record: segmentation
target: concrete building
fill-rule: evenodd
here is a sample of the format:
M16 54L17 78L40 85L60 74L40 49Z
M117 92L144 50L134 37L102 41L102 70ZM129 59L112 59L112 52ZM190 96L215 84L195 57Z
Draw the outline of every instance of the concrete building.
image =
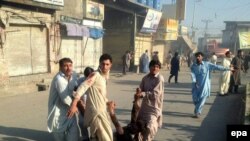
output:
M155 45L156 43L158 48L154 48L163 54L161 59L164 64L165 61L169 51L173 52L171 53L178 52L180 56L185 56L191 52L195 52L197 48L195 43L192 42L188 35L188 28L184 26L181 25L181 21L185 19L186 0L177 0L176 3L162 5L162 12L163 12L161 21L159 27L157 31Z
M207 50L207 43L212 41L216 41L219 45L221 48L222 40L222 35L208 35L206 38L202 37L198 38L198 50L204 52L208 51Z
M225 25L225 29L221 32L223 32L222 41L223 48L224 47L229 48L235 55L238 49L240 49L239 38L239 33L242 32L250 32L250 21L226 21L223 23L227 24Z
M10 78L13 77L32 76L38 74L42 74L51 72L50 59L51 42L50 37L53 21L54 23L54 15L56 10L61 10L64 6L63 0L55 2L43 2L35 0L25 0L21 1L17 0L2 0L0 4L0 29L1 39L0 46L1 44L0 63L0 86L2 86L9 83Z
M86 34L90 34L91 30L98 30L102 31L103 27L102 22L104 19L104 5L100 4L100 3L88 0L64 0L65 5L62 11L57 11L56 16L55 31L58 31L60 33L55 33L55 42L54 47L55 45L54 58L56 63L60 58L64 57L68 57L72 59L74 63L74 70L79 73L83 72L85 67L91 67L97 70L99 63L99 58L103 51L102 41L102 37L98 38L94 38Z
M8 89L10 85L19 85L34 84L34 86L42 80L50 79L54 74L58 72L58 60L64 57L70 57L73 61L74 70L80 73L88 66L97 69L99 62L99 58L103 51L102 44L102 22L104 19L104 5L99 3L87 0L59 0L55 1L43 0L2 0L0 4L0 76L0 84L1 90Z
M105 30L105 35L103 39L103 52L111 54L113 58L113 69L121 71L122 69L122 57L127 50L133 51L133 57L131 66L134 72L139 71L139 67L140 59L141 55L148 49L150 57L153 50L153 33L155 32L159 22L161 14L160 10L160 6L155 7L152 0L150 5L150 3L146 3L146 1L132 0L107 0L103 1L99 0L99 2L105 5L105 18L103 22L103 27ZM151 23L147 18L148 14L152 14L154 18ZM147 25L151 26L152 23L153 27L146 27Z

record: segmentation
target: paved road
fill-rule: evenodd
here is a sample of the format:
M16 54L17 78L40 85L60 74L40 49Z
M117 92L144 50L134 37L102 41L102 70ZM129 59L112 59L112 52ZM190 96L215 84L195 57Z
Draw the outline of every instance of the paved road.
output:
M219 74L218 72L213 74L212 83L212 93L203 110L202 117L199 119L195 119L191 118L194 108L191 97L190 82L190 73L188 69L183 69L180 73L179 79L180 83L178 84L170 83L172 84L165 83L165 94L163 115L164 113L163 128L158 131L155 141L226 141L226 124L236 124L240 122L240 114L242 110L242 94L236 94L223 97L219 97L216 93L218 86L218 79ZM0 141L53 141L50 135L46 130L47 105L48 97L48 91L38 92L8 97L1 97L0 102L0 114L1 112L0 121ZM116 112L121 123L125 125L129 122L133 96L135 90L144 74L137 74L131 73L125 76L123 76L117 73L112 73L108 84L109 92L109 100L115 100L117 104L117 108ZM165 81L169 75L167 71L163 71ZM244 77L243 83L250 77L248 75Z

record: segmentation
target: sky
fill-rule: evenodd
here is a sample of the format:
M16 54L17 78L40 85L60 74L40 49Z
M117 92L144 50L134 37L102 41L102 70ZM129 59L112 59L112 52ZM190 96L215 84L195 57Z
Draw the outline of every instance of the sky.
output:
M222 34L222 30L225 29L225 25L224 21L250 21L250 0L186 0L186 14L185 19L186 20L182 21L182 25L187 26L190 32L192 30L190 29L192 24L193 14L194 12L194 20L193 22L194 28L197 28L196 32L196 36L203 36L205 32L205 22L202 22L202 20L209 20L207 33L212 34ZM173 0L163 0L161 1L165 4L171 4ZM195 11L194 8L194 3L195 5Z

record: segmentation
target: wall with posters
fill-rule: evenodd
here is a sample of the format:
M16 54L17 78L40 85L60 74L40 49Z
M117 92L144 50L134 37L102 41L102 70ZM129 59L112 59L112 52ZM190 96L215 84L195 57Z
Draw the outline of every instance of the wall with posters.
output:
M104 5L99 3L87 0L84 0L83 3L83 9L84 13L83 13L84 15L83 16L90 19L100 20L104 20Z
M250 49L250 32L239 32L239 37L240 49Z

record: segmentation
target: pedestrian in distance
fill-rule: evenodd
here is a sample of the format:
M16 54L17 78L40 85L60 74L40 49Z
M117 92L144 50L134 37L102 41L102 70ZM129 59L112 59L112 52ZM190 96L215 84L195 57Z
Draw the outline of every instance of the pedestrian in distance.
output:
M159 60L159 54L158 56L159 52L158 51L154 51L156 52L153 52L152 60L156 60L154 61Z
M148 50L145 50L145 54L144 52L140 58L140 62L141 66L140 64L141 68L141 72L144 73L148 73L149 69L148 70L149 66L148 68L149 62Z
M131 60L132 59L130 51L126 51L126 52L123 56L123 73L125 76L128 71L129 71Z
M222 96L226 95L228 94L228 90L230 81L231 73L230 71L225 71L221 72L221 73L219 81L219 95ZM226 68L229 68L230 70L231 66L231 60L232 60L231 56L231 52L229 51L228 50L225 54L225 56L222 61L222 66Z
M210 96L211 87L211 83L210 78L211 80L210 74L211 76L210 71L216 70L223 71L229 71L233 69L226 68L222 66L216 65L206 61L203 61L203 53L201 52L197 52L196 54L195 52L196 61L191 67L192 88L192 97L194 105L194 118L199 118L201 114L202 110L207 98Z
M171 62L173 56L171 51L170 50L166 58L166 62L167 70L170 70Z
M234 70L232 76L231 74L230 84L228 92L231 93L236 93L237 95L238 91L239 84L240 86L241 84L241 71L244 71L243 61L244 63L243 56L243 52L242 50L238 50L237 55L238 56L235 56L232 60L231 65L233 66Z
M216 52L213 52L211 58L211 63L215 65L217 64L217 57L215 53ZM215 73L215 70L212 71Z
M62 58L59 62L59 71L52 80L50 90L48 102L48 119L47 123L49 132L52 133L55 141L79 141L80 139L80 132L78 122L78 113L71 114L71 118L67 118L67 112L69 108L72 103L72 94L74 90L74 89L77 85L77 76L73 71L73 63L71 59L69 58Z
M171 67L169 79L168 78L168 83L172 82L171 81L171 79L174 75L175 77L175 83L178 83L178 73L180 70L180 61L178 57L178 52L175 52L174 56L171 60Z

